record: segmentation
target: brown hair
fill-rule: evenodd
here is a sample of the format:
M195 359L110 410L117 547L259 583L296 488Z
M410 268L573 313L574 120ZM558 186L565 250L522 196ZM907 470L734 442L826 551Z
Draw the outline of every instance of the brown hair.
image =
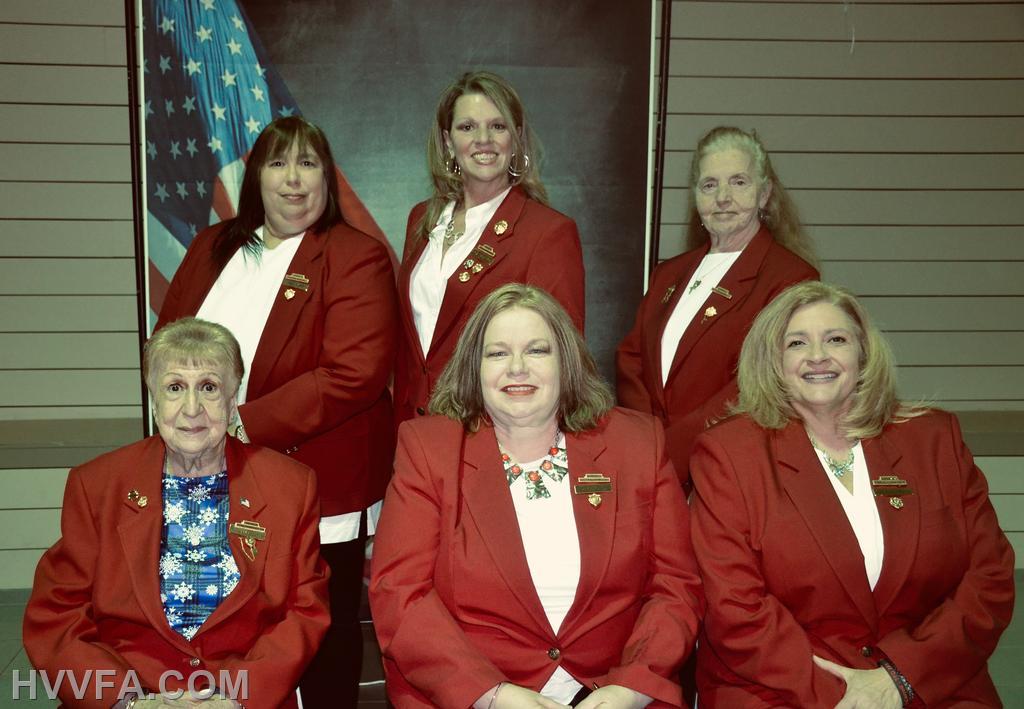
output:
M768 428L782 428L791 420L798 417L790 402L790 394L782 374L782 354L786 329L795 311L804 306L822 302L836 306L850 318L860 350L858 379L853 395L853 403L841 423L844 432L852 438L869 438L878 434L885 425L896 419L919 415L924 410L922 406L905 404L897 398L894 359L888 343L853 294L843 288L818 281L808 281L788 287L760 312L746 336L740 354L738 370L739 400L731 413L746 413L761 426Z
M468 431L477 431L486 417L480 380L480 368L483 355L485 331L492 319L500 313L515 308L527 309L536 313L544 320L554 335L560 373L559 420L563 430L577 432L593 428L601 417L613 406L613 397L610 389L601 377L581 335L562 306L543 289L519 283L509 283L494 290L477 305L461 334L452 357L435 386L430 402L430 411L460 421Z
M755 130L748 132L732 126L717 126L701 138L693 155L690 168L689 217L686 236L686 250L696 249L708 241L709 237L701 221L696 204L696 192L700 174L700 163L708 155L731 149L737 149L749 154L755 166L757 181L761 190L766 184L772 187L767 203L760 214L761 221L771 232L776 242L799 256L810 264L815 265L817 260L810 240L799 219L796 208L774 170L767 152Z
M185 317L166 325L152 335L143 346L142 361L142 376L151 394L155 392L156 379L163 368L173 363L208 364L225 369L233 376L232 393L236 393L244 374L244 365L238 342L229 330L222 325L193 317Z
M461 202L463 195L462 175L451 169L451 159L448 154L443 132L452 130L454 107L458 97L469 94L481 94L493 103L511 128L514 154L520 161L525 154L529 162L518 176L510 176L510 184L521 186L529 197L543 204L548 205L547 193L540 179L540 165L543 155L542 148L529 123L524 106L514 88L502 76L486 71L465 72L445 89L440 96L427 142L427 162L433 187L424 216L415 228L415 235L425 238L437 221L449 201Z
M324 212L311 228L315 231L324 231L343 220L338 199L338 182L336 165L327 138L320 128L297 115L275 119L260 133L247 159L239 195L237 215L229 221L219 236L213 250L213 257L217 267L223 267L240 247L258 256L261 251L261 242L255 237L255 231L264 224L265 214L261 190L261 176L263 168L269 160L283 156L296 144L300 151L312 150L321 161L326 185L326 202Z

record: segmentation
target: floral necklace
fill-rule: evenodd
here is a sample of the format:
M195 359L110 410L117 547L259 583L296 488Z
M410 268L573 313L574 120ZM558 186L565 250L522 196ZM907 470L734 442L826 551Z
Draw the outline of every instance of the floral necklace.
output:
M542 498L549 498L551 494L544 482L545 476L555 483L560 483L568 472L567 455L561 431L556 431L555 440L537 468L531 469L525 469L520 464L513 462L510 455L499 445L503 465L509 487L521 476L525 474L526 496L527 500Z

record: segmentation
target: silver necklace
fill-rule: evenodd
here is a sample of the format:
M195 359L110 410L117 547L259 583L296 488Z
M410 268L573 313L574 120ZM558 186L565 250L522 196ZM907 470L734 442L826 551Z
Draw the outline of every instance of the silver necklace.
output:
M464 229L456 232L455 227L455 213L454 210L446 226L443 239L444 246L447 248L452 246L456 241L464 235L465 231Z
M686 294L691 294L702 284L703 280L729 262L728 260L723 260L705 271L703 274L697 275L694 281L688 289Z
M838 479L842 479L846 473L851 472L854 464L854 451L852 445L847 458L843 461L836 461L825 449L821 447L810 433L807 434L813 447L823 455L827 466L833 475ZM855 441L853 445L857 445Z

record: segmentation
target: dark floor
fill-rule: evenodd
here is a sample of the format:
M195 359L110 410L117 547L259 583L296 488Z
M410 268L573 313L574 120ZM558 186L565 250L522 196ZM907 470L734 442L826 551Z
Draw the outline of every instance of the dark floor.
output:
M0 663L3 667L0 677L0 709L24 707L31 703L41 706L56 706L57 702L48 700L41 689L36 700L28 698L29 689L20 688L18 701L14 699L13 673L17 670L22 683L27 679L31 668L21 644L21 623L27 591L17 590L0 591ZM1003 636L996 652L990 661L990 669L1006 709L1024 709L1024 609L1024 570L1018 570L1016 610L1013 621ZM363 623L366 648L366 662L364 663L360 707L380 709L386 705L379 666L379 655L370 623Z

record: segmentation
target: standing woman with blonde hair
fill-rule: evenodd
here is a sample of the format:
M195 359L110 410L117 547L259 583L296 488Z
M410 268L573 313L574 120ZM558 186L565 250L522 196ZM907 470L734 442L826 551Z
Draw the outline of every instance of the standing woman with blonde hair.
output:
M427 159L433 190L431 197L413 208L409 216L403 258L398 283L403 329L395 375L394 397L398 422L426 413L430 393L453 353L459 334L477 303L495 288L507 282L522 282L545 288L567 311L581 333L584 325L584 267L576 222L548 206L547 193L540 178L541 149L516 90L503 78L488 71L464 73L442 93L428 138Z
M620 345L617 354L617 391L620 405L659 416L665 425L672 459L681 482L688 486L689 455L695 437L712 421L723 414L737 392L735 371L742 340L754 317L773 297L791 284L818 277L808 239L796 215L796 211L756 133L722 125L709 131L696 146L690 170L690 213L687 237L688 251L657 266L632 330Z

